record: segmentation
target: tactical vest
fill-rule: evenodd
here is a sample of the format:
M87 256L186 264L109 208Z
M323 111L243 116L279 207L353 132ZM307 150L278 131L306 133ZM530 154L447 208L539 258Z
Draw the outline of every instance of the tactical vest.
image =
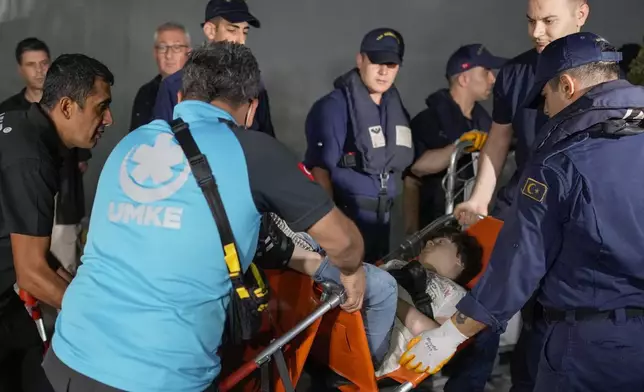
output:
M409 120L396 87L391 88L383 95L380 108L373 101L357 70L353 70L336 80L335 87L341 89L346 98L348 106L348 114L351 125L352 132L348 132L345 142L344 154L337 166L348 168L370 175L387 177L391 173L403 171L412 163L414 156L411 132L409 125ZM381 109L385 114L386 124L381 123Z

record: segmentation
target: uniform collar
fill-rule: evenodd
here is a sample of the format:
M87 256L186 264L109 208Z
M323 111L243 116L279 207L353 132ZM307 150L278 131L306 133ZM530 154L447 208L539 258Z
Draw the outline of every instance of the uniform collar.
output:
M187 100L179 103L175 106L173 117L175 119L181 117L186 122L202 120L209 120L211 121L220 118L235 122L235 121L231 114L209 103L196 100Z
M68 154L69 150L65 147L60 138L54 124L49 116L41 107L38 103L32 103L27 113L27 118L31 125L32 125L47 149L58 163L62 164L62 159Z
M616 80L609 82L603 83L591 89L583 96L548 121L540 132L541 138L536 141L537 151L546 146L551 146L568 137L585 131L592 126L614 119L627 119L634 108L644 108L644 87L635 86L624 80Z

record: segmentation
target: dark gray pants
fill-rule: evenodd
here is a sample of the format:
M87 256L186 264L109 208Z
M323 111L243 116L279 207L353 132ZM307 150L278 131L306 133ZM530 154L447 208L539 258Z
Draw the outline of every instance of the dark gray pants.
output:
M61 361L55 354L53 348L49 348L42 365L49 380L55 392L125 392L119 389L111 387L83 375L70 368ZM216 382L204 392L217 392Z
M49 348L42 365L49 380L55 392L116 392L121 390L108 386L85 376L73 370L63 363L55 354L52 348Z

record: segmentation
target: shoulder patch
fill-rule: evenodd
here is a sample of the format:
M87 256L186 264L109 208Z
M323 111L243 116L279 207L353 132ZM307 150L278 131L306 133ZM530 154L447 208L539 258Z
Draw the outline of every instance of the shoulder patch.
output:
M535 180L529 177L522 188L522 194L540 203L544 201L548 188L545 184Z

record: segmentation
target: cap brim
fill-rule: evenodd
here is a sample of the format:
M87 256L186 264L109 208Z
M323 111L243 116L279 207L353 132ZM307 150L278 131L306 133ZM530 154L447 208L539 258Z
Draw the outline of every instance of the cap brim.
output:
M240 11L233 11L235 12L220 13L216 15L209 19L210 20L216 17L221 17L227 21L231 23L235 23L248 22L251 27L260 28L260 21L248 12ZM200 25L203 27L207 21L203 23Z
M388 51L371 51L365 53L369 59L373 64L398 64L398 65L402 64L402 59L400 55L394 52Z

